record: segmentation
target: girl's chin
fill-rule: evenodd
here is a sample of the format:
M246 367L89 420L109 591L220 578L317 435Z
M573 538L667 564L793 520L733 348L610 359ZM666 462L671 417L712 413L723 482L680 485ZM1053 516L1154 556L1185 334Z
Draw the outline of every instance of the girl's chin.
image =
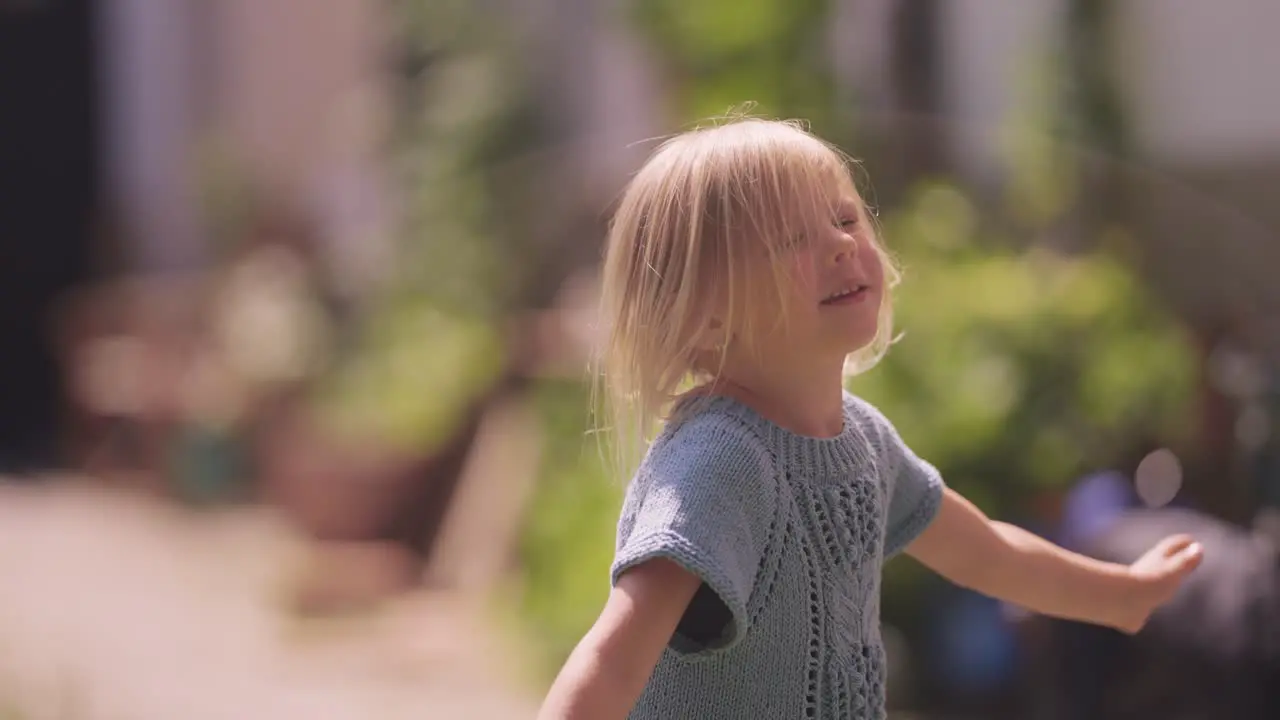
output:
M855 353L867 347L873 343L876 337L877 327L873 324L869 324L865 326L850 328L848 332L841 339L841 350L847 354Z

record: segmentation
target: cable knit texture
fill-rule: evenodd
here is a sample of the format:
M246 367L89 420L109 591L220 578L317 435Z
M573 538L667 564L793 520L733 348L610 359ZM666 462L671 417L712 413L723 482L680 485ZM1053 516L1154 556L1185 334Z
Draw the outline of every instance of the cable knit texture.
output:
M792 718L882 720L885 716L886 663L879 625L881 567L885 559L900 551L928 525L940 506L943 484L938 472L908 449L887 419L871 405L846 392L843 433L831 439L805 437L783 430L733 398L713 397L685 401L650 448L627 493L619 523L612 582L630 567L656 557L669 558L698 575L727 611L712 635L675 633L630 717L642 720Z

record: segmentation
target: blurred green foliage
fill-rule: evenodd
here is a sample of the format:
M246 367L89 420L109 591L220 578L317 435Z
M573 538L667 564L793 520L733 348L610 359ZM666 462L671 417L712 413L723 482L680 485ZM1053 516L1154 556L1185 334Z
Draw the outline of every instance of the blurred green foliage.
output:
M533 397L545 425L546 441L538 488L528 513L519 549L518 610L534 643L535 671L538 681L550 681L602 607L609 591L608 570L614 550L615 526L624 486L620 479L611 477L607 469L611 464L606 438L592 433L590 386L572 380L550 380L540 383Z
M663 66L681 120L700 120L744 109L744 103L752 102L751 112L767 116L788 115L805 119L820 128L832 128L843 110L836 101L828 51L830 0L755 0L746 3L733 0L703 0L692 4L683 0L635 0L632 5L637 26L661 52L656 54Z
M524 306L522 295L527 282L528 233L523 231L532 184L510 183L510 168L538 148L543 136L531 109L530 89L518 71L519 59L511 56L509 38L467 3L399 0L394 6L400 21L401 78L399 123L389 154L405 210L392 275L381 294L368 304L360 331L323 387L323 404L335 425L370 435L417 453L429 452L451 437L460 418L494 385L508 365L505 323Z
M1116 259L1103 253L1069 257L1043 249L1013 250L1013 243L982 240L975 206L954 186L934 182L919 186L905 205L889 214L883 223L887 241L906 268L906 280L897 295L897 329L903 334L882 365L850 383L853 389L884 409L916 450L946 471L948 481L992 513L1007 514L1019 512L1029 493L1060 485L1131 450L1137 436L1179 441L1187 429L1196 362L1181 326L1155 302L1133 272Z
M373 437L385 445L409 453L429 453L449 440L457 429L459 418L491 385L503 369L505 349L494 326L483 319L445 312L426 300L392 302L370 316L361 334L359 350L350 354L323 384L320 401L326 419L337 428L360 437Z
M1190 429L1197 360L1184 328L1158 304L1134 272L1113 255L1102 253L1068 256L987 235L974 204L954 185L926 182L882 222L887 241L905 267L905 282L896 295L896 328L901 337L882 364L850 383L851 389L882 409L916 452L939 468L948 483L993 516L1015 521L1030 520L1032 503L1041 495L1061 491L1085 473L1111 466L1149 441L1180 446ZM922 569L914 563L889 563L884 583L884 619L900 627L917 628ZM1065 203L1059 186L1045 184L1046 193ZM1122 238L1111 238L1110 246L1123 246Z

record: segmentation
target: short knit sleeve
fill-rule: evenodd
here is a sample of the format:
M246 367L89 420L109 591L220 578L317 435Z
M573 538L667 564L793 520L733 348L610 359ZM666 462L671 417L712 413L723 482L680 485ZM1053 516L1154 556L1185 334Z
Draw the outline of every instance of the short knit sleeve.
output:
M887 515L884 554L886 560L901 552L926 529L936 516L941 506L944 483L939 471L931 464L919 457L904 441L893 424L879 410L859 400L860 407L870 416L875 428L882 472L886 474L885 478L889 502Z
M672 560L698 576L728 611L730 618L717 637L695 641L677 632L670 645L676 651L689 653L727 648L737 643L749 629L749 607L759 569L772 534L777 502L777 482L767 450L740 422L725 416L704 415L695 417L659 438L652 446L629 488L619 521L616 556L610 573L613 584L629 569L656 557Z

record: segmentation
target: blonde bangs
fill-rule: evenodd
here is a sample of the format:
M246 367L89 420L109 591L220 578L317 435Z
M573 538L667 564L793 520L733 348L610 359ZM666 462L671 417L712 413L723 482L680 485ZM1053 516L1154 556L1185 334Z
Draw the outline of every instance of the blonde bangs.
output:
M658 419L664 416L673 400L692 383L714 377L723 361L723 348L707 347L707 333L713 317L741 333L741 339L752 351L761 351L758 341L773 328L752 326L765 317L776 323L786 316L793 263L782 262L782 255L811 232L814 219L830 217L844 197L858 198L850 159L794 122L745 119L681 134L661 145L628 185L618 205L609 230L603 267L600 319L604 331L597 375L597 409L606 400L613 427L618 461L626 468L634 465ZM851 367L865 369L888 349L892 313L886 292L877 341L851 359ZM898 275L877 240L877 250L885 259L886 279Z
M750 163L736 169L742 188L742 202L736 210L745 220L746 231L739 237L743 252L729 272L746 280L729 291L729 306L738 316L739 339L748 351L757 354L765 350L764 340L781 327L788 315L795 265L786 256L813 233L823 231L815 223L825 228L845 197L858 197L850 168L852 161L827 143L790 124L776 124L765 129L764 137L756 138Z

